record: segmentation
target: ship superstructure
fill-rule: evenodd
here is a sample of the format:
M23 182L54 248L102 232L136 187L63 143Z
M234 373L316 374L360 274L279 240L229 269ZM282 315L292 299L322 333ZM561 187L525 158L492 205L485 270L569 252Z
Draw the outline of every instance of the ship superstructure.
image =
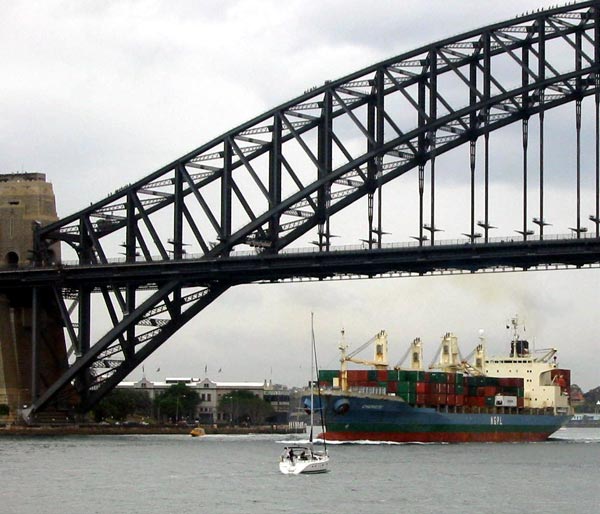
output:
M523 380L524 396L524 407L534 409L553 409L555 413L567 414L571 412L569 392L570 384L570 370L559 368L557 362L557 348L551 348L533 351L528 341L520 338L518 331L518 319L514 317L511 321L513 335L509 356L485 359L484 372L486 376L495 377L515 377Z

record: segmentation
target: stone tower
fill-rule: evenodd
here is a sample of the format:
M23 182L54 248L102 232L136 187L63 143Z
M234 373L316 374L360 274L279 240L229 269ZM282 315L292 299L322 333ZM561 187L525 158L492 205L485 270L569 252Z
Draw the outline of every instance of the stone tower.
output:
M54 194L51 183L46 182L45 174L39 173L0 174L0 269L30 266L33 246L33 223L45 225L57 219ZM32 289L21 288L17 290L0 291L0 420L11 421L18 419L20 410L32 402L32 370L31 319ZM42 394L67 367L67 360L62 322L51 291L40 291L40 316L39 369L36 395ZM60 261L60 251L57 244L53 249L55 260Z

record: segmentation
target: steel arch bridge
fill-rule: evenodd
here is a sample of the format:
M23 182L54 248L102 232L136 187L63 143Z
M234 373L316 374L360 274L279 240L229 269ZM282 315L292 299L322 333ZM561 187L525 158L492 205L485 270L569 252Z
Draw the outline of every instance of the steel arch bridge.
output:
M234 284L302 278L326 279L342 275L370 276L391 272L425 274L456 270L469 272L498 268L525 269L549 265L584 266L600 263L600 132L600 1L595 0L532 13L430 44L309 90L297 98L271 110L205 144L159 170L68 217L35 230L34 267L0 273L1 288L32 287L33 307L45 299L56 303L75 357L62 377L39 395L34 382L31 415L64 401L72 384L76 385L79 409L86 412L173 334ZM576 208L569 238L548 234L545 212L545 114L570 102L575 108L576 174ZM491 238L490 134L510 125L520 126L523 195L517 206L519 217L518 237L501 240ZM446 244L439 240L436 161L458 147L468 149L469 197L460 201L468 211L468 227L460 244ZM384 220L384 192L400 179L411 176L416 184L413 244L389 245L382 240L393 222ZM592 230L588 234L582 222L582 104L590 96L595 114ZM360 202L367 205L360 249L332 247L333 232L349 228L337 218ZM92 295L102 302L112 327L92 342ZM530 119L536 117L537 160L535 181L530 180ZM77 253L77 263L57 263L51 248L61 242ZM534 207L527 199L536 196ZM312 250L301 250L311 242Z

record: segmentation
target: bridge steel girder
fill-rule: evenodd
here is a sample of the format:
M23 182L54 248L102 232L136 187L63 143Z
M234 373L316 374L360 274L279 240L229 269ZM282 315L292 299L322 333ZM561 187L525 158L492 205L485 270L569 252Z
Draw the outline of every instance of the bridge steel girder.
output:
M11 272L11 282L5 281L5 288L36 287L41 288L59 285L65 290L77 292L82 284L94 284L100 293L112 287L118 289L130 286L138 288L159 287L171 277L177 277L180 288L208 287L212 285L226 283L233 277L241 277L239 283L271 282L306 278L347 277L364 278L382 274L421 274L483 271L489 269L545 269L552 266L561 267L600 266L600 238L591 237L532 240L494 240L486 244L458 243L431 246L415 245L406 246L390 244L377 249L355 246L328 252L312 251L298 251L275 254L264 253L232 256L227 259L187 259L180 262L151 262L134 265L126 263L65 267L59 269L41 268L33 272Z
M290 258L283 250L316 228L318 253L326 262L335 261L330 224L335 215L364 197L368 198L368 247L375 255L383 251L382 194L384 186L416 168L420 174L419 245L431 266L444 266L435 260L446 251L435 246L435 159L462 145L471 144L473 174L476 141L483 136L486 142L485 239L490 251L501 251L488 241L488 135L512 123L523 123L523 142L526 149L528 119L565 104L594 95L598 113L600 77L600 0L593 0L533 13L430 44L324 84L216 138L166 166L74 214L40 228L35 233L34 263L30 277L35 282L36 266L52 266L49 247L58 240L76 250L82 275L67 285L62 279L76 275L75 270L55 267L59 276L51 287L79 303L78 323L66 318L74 313L60 307L70 334L77 332L78 356L65 376L32 405L32 413L53 404L70 383L83 383L87 396L80 396L80 408L89 409L117 382L194 315L233 284L261 280L261 271L244 275L231 272L225 282L205 278L202 298L184 294L187 244L198 250L195 260L226 267L239 261L231 255L235 249L254 248L257 259L269 259L274 267ZM140 269L154 268L157 274L146 282L115 280L82 278L89 268L110 269L115 236L124 239L125 262ZM101 291L114 328L91 345L87 291ZM431 167L431 245L424 246L424 167ZM415 114L416 124L403 125L392 107L393 101L401 101ZM466 105L449 96L441 84L448 76L463 87ZM576 53L570 70L554 61L557 46ZM527 240L527 169L524 161L523 240ZM367 257L351 273L373 275L386 266L370 268ZM496 72L494 59L506 58L517 72ZM514 265L529 268L536 260L515 255ZM348 127L363 140L362 151L357 154ZM472 180L470 237L473 242L475 217ZM312 263L305 261L304 276L313 276ZM10 279L0 272L0 287L9 287ZM470 258L458 265L481 269ZM171 219L166 230L158 220L163 215ZM162 274L168 268L174 273L171 283ZM489 250L473 244L480 258ZM554 251L548 246L549 255L537 255L538 265ZM414 262L418 274L428 269ZM97 372L102 362L109 364L103 373ZM596 204L596 238L600 236ZM155 319L159 313L169 316L167 320ZM266 269L262 280L272 277ZM539 209L543 213L543 191ZM578 220L577 238L582 236ZM543 218L539 230L543 238Z

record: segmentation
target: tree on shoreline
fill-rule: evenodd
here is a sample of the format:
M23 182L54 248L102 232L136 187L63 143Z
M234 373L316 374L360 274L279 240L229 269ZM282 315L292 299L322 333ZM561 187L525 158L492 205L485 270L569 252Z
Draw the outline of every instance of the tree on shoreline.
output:
M221 397L218 406L219 411L225 415L233 424L244 425L258 425L263 424L268 417L273 415L274 411L273 407L266 401L248 391L236 390Z
M157 418L161 421L168 419L174 422L186 419L191 420L195 420L196 408L201 401L197 392L190 389L184 384L174 384L153 400L157 413Z
M98 422L108 419L112 419L116 421L125 421L128 417L137 415L140 416L151 416L152 412L152 403L146 392L121 389L115 389L108 394L93 410L94 419Z

